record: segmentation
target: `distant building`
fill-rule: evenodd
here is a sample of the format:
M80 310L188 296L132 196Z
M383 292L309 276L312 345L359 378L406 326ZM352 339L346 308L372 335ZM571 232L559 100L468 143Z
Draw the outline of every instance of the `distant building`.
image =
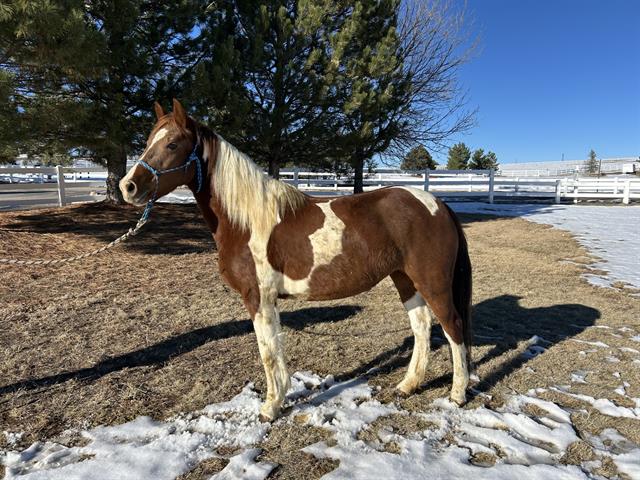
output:
M580 160L550 161L544 162L508 163L501 163L499 169L501 175L510 176L538 176L542 177L551 176L555 177L560 176L569 176L577 174L585 174L587 169L586 159ZM640 170L640 166L638 163L638 158L630 157L622 157L620 158L610 158L599 160L600 164L600 171L604 174L620 174L627 173L624 166L630 164L635 165L635 171Z

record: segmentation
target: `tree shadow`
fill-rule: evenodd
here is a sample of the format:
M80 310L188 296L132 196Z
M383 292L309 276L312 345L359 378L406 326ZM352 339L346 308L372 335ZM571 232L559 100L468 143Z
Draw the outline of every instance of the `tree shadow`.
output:
M446 200L463 224L478 222L492 221L498 219L520 218L527 219L527 217L534 214L539 215L550 214L563 209L560 205L547 202L537 203L519 203L507 202L501 203L497 202L493 204L478 202L459 202Z
M516 348L518 343L525 340L531 340L531 345L520 355L506 360L483 377L472 393L473 396L489 390L496 384L533 358L560 341L578 334L591 325L600 317L600 312L594 308L579 304L563 304L546 307L526 308L519 305L520 297L512 295L502 295L477 304L474 308L474 346L492 346L490 350L480 358L474 359L474 366L479 366L499 357L505 353ZM340 374L335 378L342 380L364 375L370 378L385 373L389 373L408 364L413 342L413 336L407 336L400 345L382 353L351 371ZM449 384L451 380L451 372L430 380L421 386L420 391ZM431 344L432 350L446 344L441 328L438 324L433 329Z
M252 322L246 319L227 321L211 326L201 328L172 337L150 346L100 361L93 366L39 378L22 380L12 384L0 387L0 395L10 394L20 390L32 390L49 387L72 380L89 382L94 381L108 374L128 368L157 366L161 367L173 358L194 350L210 342L245 335L253 331ZM351 305L345 305L336 307L315 307L302 309L292 312L283 312L281 318L282 324L297 331L315 323L336 322L346 319L358 313L363 307Z
M26 211L12 216L11 222L3 225L3 229L19 232L74 235L91 238L108 243L134 227L142 212L140 208L129 206L115 206L101 202L83 204L62 209L53 209ZM188 253L200 253L210 251L215 248L211 233L204 221L197 205L193 204L155 204L150 221L136 237L122 246L129 251L137 253L178 255Z

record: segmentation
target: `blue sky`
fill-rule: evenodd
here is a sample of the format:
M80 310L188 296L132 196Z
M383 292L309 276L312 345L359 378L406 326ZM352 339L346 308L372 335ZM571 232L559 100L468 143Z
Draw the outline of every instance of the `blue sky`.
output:
M467 11L474 18L470 29L480 38L480 47L472 60L460 71L460 78L469 95L469 105L478 108L477 125L470 133L455 139L465 142L469 147L495 151L501 163L554 160L585 158L592 147L601 157L640 156L640 0L549 0L545 1L503 0L467 0ZM446 154L435 156L441 163Z

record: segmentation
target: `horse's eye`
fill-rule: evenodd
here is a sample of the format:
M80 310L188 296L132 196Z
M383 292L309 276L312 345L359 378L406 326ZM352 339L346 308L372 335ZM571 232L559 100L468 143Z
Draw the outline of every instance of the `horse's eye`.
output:
M172 142L167 145L167 149L168 148L171 150L175 150L177 148L177 144Z

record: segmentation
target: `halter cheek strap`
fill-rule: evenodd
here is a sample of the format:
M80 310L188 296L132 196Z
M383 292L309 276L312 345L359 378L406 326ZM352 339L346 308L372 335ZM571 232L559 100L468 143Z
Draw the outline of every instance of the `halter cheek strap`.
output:
M164 174L170 173L182 170L186 173L187 170L191 163L195 163L196 169L197 188L196 193L200 192L202 188L203 182L202 163L196 152L200 143L199 138L184 164L180 166L162 170L156 169L143 160L139 159L136 163L142 166L146 169L154 176L155 186L154 192L150 200L148 201L142 216L142 219L146 221L148 218L154 205L156 199L159 186L159 177Z

